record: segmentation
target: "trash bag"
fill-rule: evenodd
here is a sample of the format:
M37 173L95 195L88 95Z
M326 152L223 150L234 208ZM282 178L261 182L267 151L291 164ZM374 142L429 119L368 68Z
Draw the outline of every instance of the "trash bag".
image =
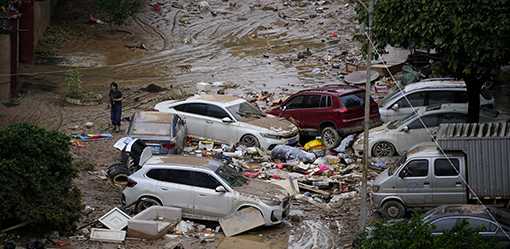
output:
M276 145L271 152L271 157L274 159L285 160L283 161L292 160L297 160L306 163L310 163L314 161L315 161L316 157L314 153L310 153L297 148L286 145Z
M336 148L334 150L339 153L344 153L346 152L347 148L351 146L354 140L355 135L354 134L350 134L343 139L342 140L339 146Z
M318 139L316 139L311 141L310 141L305 144L304 147L305 150L308 151L316 149L319 149L323 147L322 141Z

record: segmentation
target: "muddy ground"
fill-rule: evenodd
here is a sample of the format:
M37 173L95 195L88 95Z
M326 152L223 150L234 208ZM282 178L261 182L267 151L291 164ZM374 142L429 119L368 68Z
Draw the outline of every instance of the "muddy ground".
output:
M275 100L296 90L322 83L337 82L346 63L358 63L362 57L352 37L359 27L355 24L353 4L343 0L330 1L232 0L208 0L209 8L200 8L197 1L147 1L143 11L120 27L87 23L90 15L96 15L92 0L74 1L66 0L59 7L51 27L37 50L38 54L35 65L23 65L21 81L25 85L22 94L12 104L0 106L0 126L23 121L71 134L82 130L86 122L94 122L93 131L109 131L109 111L106 105L78 106L66 103L62 97L65 91L64 72L70 69L78 70L81 74L82 88L95 94L102 94L104 101L109 82L117 81L125 95L123 116L127 117L137 110L149 110L159 101L184 97L197 92L196 82L221 82L223 92L253 99L259 97L263 91L273 94L269 100ZM357 225L359 200L348 201L341 207L329 210L321 206L314 206L304 201L295 200L292 204L294 215L287 221L275 227L257 229L246 234L226 239L218 232L214 242L201 243L198 238L184 238L184 248L349 248ZM120 190L109 183L104 176L104 171L116 158L117 154L112 147L113 142L123 135L114 133L113 140L92 142L73 147L73 153L81 168L80 176L76 181L82 192L87 212L80 222L80 226L94 221L112 208L120 205ZM131 240L119 245L80 240L80 235L88 236L86 227L71 238L63 237L67 248L164 248L169 241L164 239L152 242ZM140 89L150 84L156 84L166 89L154 94ZM160 3L161 11L157 13L150 5Z

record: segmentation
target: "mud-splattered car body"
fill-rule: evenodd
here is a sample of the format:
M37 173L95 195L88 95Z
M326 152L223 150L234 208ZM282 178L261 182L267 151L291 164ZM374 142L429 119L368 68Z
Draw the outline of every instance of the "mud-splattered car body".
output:
M194 137L202 137L209 138L221 143L234 144L241 143L247 146L255 146L270 150L280 144L296 144L299 140L298 128L293 124L285 119L265 114L242 98L232 96L220 95L202 95L192 97L182 101L167 101L157 104L154 109L162 112L166 112L176 114L186 120L188 135Z
M161 205L181 208L184 217L196 219L217 221L221 218L229 215L243 208L252 207L260 211L265 221L265 225L279 224L287 215L289 211L289 195L282 187L273 184L243 177L235 168L214 160L209 161L201 158L182 156L154 156L144 162L142 168L129 176L128 184L122 195L122 201L125 206L135 205L138 212L152 205Z

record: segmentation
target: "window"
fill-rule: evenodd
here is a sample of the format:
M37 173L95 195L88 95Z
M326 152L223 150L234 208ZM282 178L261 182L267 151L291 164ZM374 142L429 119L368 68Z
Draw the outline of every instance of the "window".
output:
M193 172L192 181L193 179L192 185L198 187L212 189L217 189L215 188L222 185L212 176L206 173L200 172Z
M428 160L420 159L422 160L416 160L410 161L400 173L401 178L402 177L424 177L428 175Z
M303 105L304 97L304 96L300 95L302 96L296 96L289 100L287 104L286 103L286 108L289 109L295 109L302 108L301 106Z
M425 92L417 92L419 93L414 93L407 96L407 97L412 105L413 106L417 107L420 106L424 106L426 105L425 100L426 100L426 96ZM410 107L410 106L407 100L403 96L397 103L399 106L399 108L406 108Z
M441 104L456 103L467 103L467 92L465 91L429 91L428 94L429 105Z
M320 102L320 106L321 108L330 107L332 103L331 104L332 100L331 102L331 96L322 96Z
M432 232L435 233L442 233L453 229L457 223L458 220L455 218L446 218L444 219L440 219L432 222L433 226Z
M191 178L191 172L185 170L165 169L151 169L146 175L150 178L157 180L166 182L173 183L188 185L192 185L192 182L189 181L193 178Z
M439 115L437 114L432 114L430 115L422 116L421 118L424 124L428 127L434 127L439 126ZM411 129L424 129L424 128L420 119L415 119L412 123L408 125L408 128Z
M207 105L207 114L206 116L219 119L222 119L229 116L223 109L217 106L213 105Z
M365 93L363 92L356 92L356 93L345 95L340 97L343 106L348 109L363 108L364 106L364 98Z
M461 113L442 113L440 117L440 122L438 123L463 123L467 122L467 114Z
M457 176L459 171L459 160L457 159L453 159L453 158L449 160L447 159L436 159L434 163L434 174L437 176ZM453 164L453 167L450 162L450 160Z
M173 108L175 109L179 111L180 111L193 114L204 115L204 117L207 113L207 106L206 104L196 103L190 103L186 104L182 104L175 107Z
M297 96L290 100L287 104L287 109L295 109L312 108L316 108L320 107L321 101L321 96L319 95L300 95L302 96Z
M497 226L491 222L484 219L476 218L466 218L461 220L465 221L464 220L469 224L469 227L479 232L494 232L497 230Z

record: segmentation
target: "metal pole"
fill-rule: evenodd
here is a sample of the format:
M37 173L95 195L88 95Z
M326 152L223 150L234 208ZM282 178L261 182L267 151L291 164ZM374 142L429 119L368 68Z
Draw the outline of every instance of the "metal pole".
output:
M361 206L360 221L360 225L363 229L366 226L368 217L367 196L367 187L368 163L368 152L369 148L368 144L370 116L370 82L371 74L370 70L372 57L372 47L369 40L368 42L367 53L367 78L365 88L364 124L363 151L364 149L363 158L362 178L361 195ZM371 37L372 18L373 12L374 4L373 0L369 0L368 15L368 28L367 33L368 37Z

